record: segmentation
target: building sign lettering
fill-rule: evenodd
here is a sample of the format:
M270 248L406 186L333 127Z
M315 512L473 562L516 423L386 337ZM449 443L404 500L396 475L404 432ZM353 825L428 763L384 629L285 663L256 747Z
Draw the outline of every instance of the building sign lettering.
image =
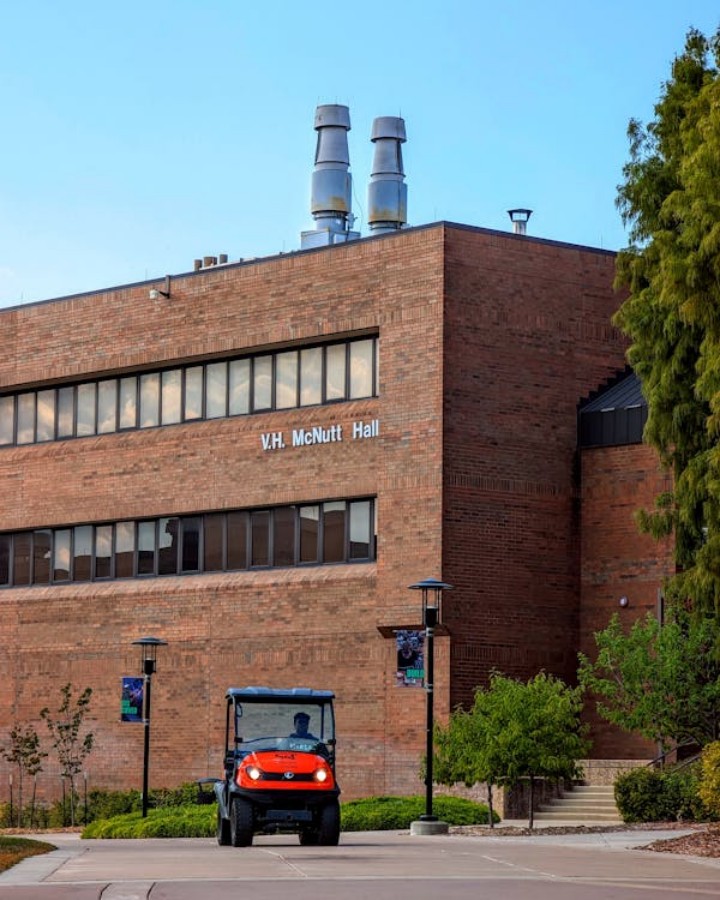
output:
M379 419L353 421L349 429L340 424L334 424L327 426L315 426L293 429L288 442L293 447L304 447L322 444L342 442L349 431L350 440L362 440L376 438L379 434ZM283 431L261 433L261 445L263 451L283 450L289 445L285 435Z

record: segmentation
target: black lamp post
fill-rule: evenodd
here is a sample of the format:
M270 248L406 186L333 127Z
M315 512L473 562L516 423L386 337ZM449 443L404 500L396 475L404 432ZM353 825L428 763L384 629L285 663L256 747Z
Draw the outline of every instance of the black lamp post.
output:
M144 731L143 789L142 798L142 818L147 817L148 801L149 757L150 741L151 688L151 679L156 670L157 647L162 646L167 646L167 642L156 637L148 636L131 642L135 645L140 646L141 654L141 668L144 678L144 713L143 717Z
M410 589L422 591L422 620L425 627L425 682L427 702L426 707L426 813L420 816L420 822L437 822L437 818L433 813L433 741L434 719L433 701L434 679L434 631L441 619L441 611L442 591L451 590L453 586L433 578L429 578L409 586Z

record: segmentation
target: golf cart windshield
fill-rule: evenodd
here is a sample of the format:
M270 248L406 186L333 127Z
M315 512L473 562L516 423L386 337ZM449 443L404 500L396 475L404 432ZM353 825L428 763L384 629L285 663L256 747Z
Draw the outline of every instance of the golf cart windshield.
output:
M251 752L266 750L287 750L328 754L335 742L334 720L331 703L318 702L249 702L244 699L235 702L235 745L238 751Z

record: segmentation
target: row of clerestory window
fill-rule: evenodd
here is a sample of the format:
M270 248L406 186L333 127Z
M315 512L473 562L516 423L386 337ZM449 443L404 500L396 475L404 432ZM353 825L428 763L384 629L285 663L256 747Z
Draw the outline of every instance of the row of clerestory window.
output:
M0 587L59 584L129 578L221 572L272 567L285 567L373 561L376 553L376 506L374 498L331 501L261 509L238 510L33 530L0 534Z
M196 421L317 405L378 395L378 338L370 337L228 359L219 359L158 370L0 395L0 446L25 445Z

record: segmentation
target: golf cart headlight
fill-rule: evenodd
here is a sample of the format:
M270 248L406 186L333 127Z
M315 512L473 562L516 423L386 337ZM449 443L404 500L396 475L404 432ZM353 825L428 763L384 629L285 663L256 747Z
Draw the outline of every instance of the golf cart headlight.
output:
M326 768L320 768L315 771L314 776L315 780L320 783L325 782L328 778L329 773Z
M261 770L257 766L251 765L247 767L246 772L249 778L255 781L259 780L262 774Z

